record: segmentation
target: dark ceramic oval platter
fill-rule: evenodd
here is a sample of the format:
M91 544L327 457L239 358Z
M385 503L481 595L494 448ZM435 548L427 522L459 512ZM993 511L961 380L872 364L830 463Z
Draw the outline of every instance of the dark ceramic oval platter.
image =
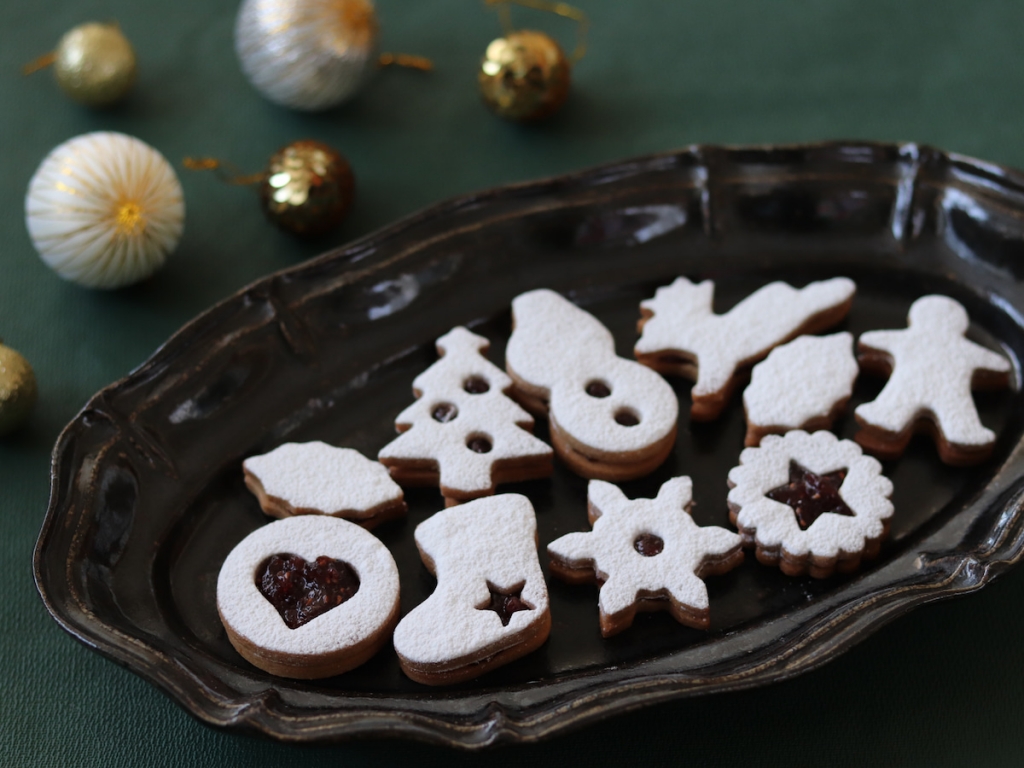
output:
M620 355L632 352L639 301L679 275L716 280L719 313L773 278L797 284L842 274L857 280L858 294L843 329L903 328L909 304L923 293L947 293L968 307L972 338L1010 355L1017 372L1024 355L1024 177L1014 172L914 144L832 143L806 146L739 148L699 147L452 200L301 266L268 277L212 308L176 334L138 370L97 394L62 434L54 450L51 503L34 554L35 579L47 608L67 632L152 682L203 721L293 741L326 741L356 735L399 735L467 747L538 738L603 716L674 697L730 690L784 679L831 659L878 627L920 603L976 589L1022 557L1024 396L1019 389L976 396L983 422L999 433L993 457L974 469L945 468L928 439L915 438L904 458L884 464L895 485L892 532L879 557L855 575L828 579L788 578L748 557L742 567L710 579L711 627L706 633L681 626L664 613L639 615L632 628L606 641L598 633L597 588L549 581L554 629L541 650L469 683L432 689L405 679L390 647L350 674L303 683L272 677L243 662L226 640L214 603L219 566L236 542L267 521L242 483L241 459L287 442L320 439L374 455L394 435L393 418L412 400L411 380L437 358L432 342L456 324L466 324L492 340L491 359L502 365L513 296L539 286L561 291L605 322L615 334ZM675 451L652 476L623 485L629 496L653 496L662 482L681 473L693 477L697 523L727 525L726 478L742 447L745 423L738 397L716 423L689 423L689 383L673 379L682 412ZM409 492L410 515L375 529L401 568L402 614L426 598L435 586L413 543L413 528L443 506L436 489ZM536 507L541 547L566 532L586 529L586 482L558 465L552 479L502 487L528 496ZM877 395L883 382L861 376L850 408ZM848 412L836 431L851 438L856 426Z

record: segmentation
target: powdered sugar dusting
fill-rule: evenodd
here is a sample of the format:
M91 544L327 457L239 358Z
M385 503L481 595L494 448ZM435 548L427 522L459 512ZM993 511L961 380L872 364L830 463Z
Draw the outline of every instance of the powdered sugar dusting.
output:
M613 335L597 319L553 291L542 289L521 294L512 301L512 309L515 327L507 348L506 359L510 371L530 385L548 393L550 417L562 431L583 445L608 453L641 451L667 436L675 426L678 416L678 403L675 393L659 374L635 362L616 356ZM595 380L604 383L611 392L607 397L593 397L586 392L587 385ZM616 415L623 411L634 413L639 420L638 424L626 427L616 421Z
M680 276L671 285L657 289L655 297L641 302L641 309L654 314L644 324L642 334L635 347L636 355L679 354L695 358L697 363L697 379L692 391L693 396L713 395L726 387L740 365L759 359L775 346L791 337L814 316L840 306L852 297L856 288L854 282L843 277L812 283L800 290L782 282L775 282L760 288L722 316L713 313L714 284L711 280L696 284Z
M912 304L908 317L909 327L904 330L874 331L862 334L859 340L860 346L888 354L893 360L893 372L878 398L857 408L855 414L868 425L893 433L903 432L917 419L926 415L933 419L949 443L965 446L983 446L994 442L995 434L981 424L971 393L972 376L979 370L1003 373L1010 372L1010 363L1003 357L964 338L969 322L966 310L950 297L933 295L920 298Z
M706 559L724 556L740 547L742 538L737 534L716 526L698 527L686 509L692 500L692 485L690 477L672 478L662 485L656 498L629 500L617 486L598 480L591 480L588 489L588 499L593 510L600 513L591 532L570 533L548 544L548 553L572 567L593 567L599 579L605 580L598 595L601 613L608 615L619 613L637 601L640 592L655 593L667 591L676 602L700 611L708 608L708 596L705 584L696 574ZM645 532L663 539L664 549L657 555L646 557L637 551L633 543Z
M850 398L859 369L853 353L853 336L846 332L822 337L802 336L773 350L766 359L753 368L751 382L742 395L748 423L764 427L776 427L789 430L799 428L813 418L828 416L836 404Z
M390 617L400 594L398 569L389 551L378 539L356 524L338 518L315 515L303 515L275 521L249 534L229 554L220 570L217 586L217 605L222 618L236 633L261 649L303 657L314 657L351 646L381 631ZM295 629L290 629L276 609L259 591L255 582L256 569L269 557L279 553L295 554L312 563L319 555L341 560L352 566L360 580L358 590L350 599Z
M412 664L440 664L457 661L486 651L497 653L506 639L511 646L528 627L541 620L548 611L548 594L536 552L536 521L533 507L524 495L504 494L473 501L438 512L415 528L415 540L421 551L434 562L438 582L434 593L401 620L394 634L395 650ZM514 612L505 627L496 612L481 609L490 604L490 585L502 592L522 587L521 597L533 609Z
M494 486L492 472L496 462L551 457L553 449L528 431L534 424L532 416L505 394L513 385L506 373L482 356L489 346L488 340L461 327L456 327L436 341L441 358L413 381L413 388L419 399L399 414L395 425L402 434L379 451L378 458L388 464L429 459L437 461L441 488L463 494L489 492ZM473 451L467 444L475 437L483 437L490 445L490 450L482 453ZM432 414L440 406L454 406L454 415L446 421L437 420ZM467 392L466 383L475 378L487 383L488 390L480 393Z
M324 514L358 519L373 513L377 508L400 504L403 499L402 489L393 481L385 467L352 449L335 447L319 441L305 443L286 443L266 454L250 457L243 462L244 469L258 479L267 495L280 499L295 509L311 510Z
M893 489L891 481L882 475L882 467L877 460L863 454L860 446L850 440L839 440L832 432L820 431L812 434L797 430L783 436L771 435L764 438L759 447L745 449L740 456L740 464L729 472L729 482L734 485L728 496L730 506L740 508L735 522L741 531L756 531L756 543L770 550L779 547L795 557L807 555L823 558L835 558L841 553L854 553L864 550L867 539L879 538L885 530L884 521L893 515L893 505L889 499ZM847 474L839 490L839 494L854 516L824 513L806 529L801 529L793 509L785 503L769 499L766 493L788 483L791 461L820 476L846 468Z

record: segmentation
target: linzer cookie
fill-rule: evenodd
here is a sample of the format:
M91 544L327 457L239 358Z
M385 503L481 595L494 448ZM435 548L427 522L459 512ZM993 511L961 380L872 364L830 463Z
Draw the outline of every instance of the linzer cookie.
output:
M417 400L396 417L396 428L402 434L379 451L378 459L390 469L392 477L403 485L439 485L448 506L492 493L498 484L548 477L553 471L551 447L531 434L534 419L507 395L513 384L507 375L483 356L489 346L488 340L460 326L436 340L440 359L413 381L413 390Z
M323 515L305 515L276 521L249 534L231 551L221 568L217 585L217 608L231 644L251 664L271 674L292 678L313 679L337 675L364 663L386 644L399 615L399 575L390 551L370 533L349 521Z
M547 588L538 562L536 522L533 507L524 495L502 494L442 510L416 527L415 540L426 567L437 576L437 586L432 595L403 618L394 632L394 644L403 670L412 680L431 685L444 685L471 679L537 649L547 639L551 625Z
M698 527L689 513L692 501L692 483L689 477L677 477L662 485L656 498L629 500L617 486L597 480L591 480L588 490L588 514L593 531L567 534L548 545L551 573L571 583L597 582L601 585L599 595L600 629L605 638L632 626L637 611L668 610L679 623L703 629L709 626L709 599L703 577L728 571L743 561L742 540L738 534L716 526Z
M844 332L825 337L801 336L772 350L766 359L754 366L750 383L742 393L747 423L746 446L756 446L765 435L799 429L807 431L830 429L849 401L859 369L853 353L853 335Z
M876 557L887 533L894 508L890 500L893 488L876 459L864 455L856 442L841 440L829 432L792 431L783 436L767 435L758 448L747 448L740 454L740 465L729 471L729 514L748 547L755 547L757 560L767 565L776 565L789 576L807 574L824 579L836 571L849 572L858 568L863 557Z
M522 294L512 301L514 329L506 353L507 369L515 384L515 395L531 412L548 415L552 443L557 455L574 471L584 477L618 481L647 475L664 461L674 446L679 405L674 391L657 373L637 363L616 356L613 335L597 319L553 291L541 289Z
M782 282L775 282L758 289L725 314L715 315L713 309L714 284L711 280L696 284L681 276L670 285L657 289L654 298L641 302L640 336L634 351L638 361L662 373L682 376L693 380L691 419L703 421L716 419L729 401L741 370L765 357L772 348L805 333L816 333L841 321L849 311L856 285L846 277L811 283L800 290Z
M854 413L861 428L855 438L865 449L883 458L895 458L902 454L915 431L925 432L934 436L942 462L953 465L967 465L983 461L991 454L996 435L982 425L972 397L972 389L996 389L1009 386L1011 365L1004 357L966 339L969 320L966 310L956 300L943 296L933 295L920 298L910 307L907 330L871 331L861 335L858 342L858 356L862 370L890 377L878 398L857 408Z
M352 449L335 447L319 441L305 443L286 443L266 454L248 458L242 463L246 487L257 497L263 512L279 518L305 514L321 514L350 519L368 528L386 520L406 514L406 507L402 490L390 477L386 468Z

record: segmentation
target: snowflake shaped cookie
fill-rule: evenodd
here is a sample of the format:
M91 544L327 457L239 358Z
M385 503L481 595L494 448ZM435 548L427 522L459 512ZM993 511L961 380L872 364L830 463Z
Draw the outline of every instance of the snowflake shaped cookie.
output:
M638 360L660 372L693 378L691 418L704 421L716 419L727 404L736 385L738 370L763 358L774 347L804 333L814 333L838 323L848 312L856 289L855 283L845 277L811 283L799 290L783 282L774 282L759 289L724 314L718 315L713 312L714 282L706 281L696 284L681 276L670 285L657 289L654 298L641 302L640 338L633 349Z
M778 565L785 574L793 576L806 574L823 579L836 571L847 572L857 569L863 557L877 556L882 539L887 535L893 508L891 501L892 483L882 473L880 462L864 454L858 444L825 431L814 432L792 431L783 436L768 435L757 448L747 448L740 454L740 465L730 470L728 500L731 518L748 546L755 546L757 559L766 565Z
M746 446L756 446L765 435L797 429L808 431L830 428L849 400L859 368L853 353L853 336L845 332L823 337L802 336L773 350L766 359L753 368L750 385L742 393L747 422Z
M915 430L927 432L935 436L940 457L946 464L963 465L976 463L989 457L996 435L982 425L971 394L972 389L1003 388L1009 384L1010 364L1004 357L966 339L969 319L963 306L949 297L933 295L920 298L910 308L907 329L869 332L861 335L858 344L860 366L867 371L891 376L877 399L856 408L855 415L862 429L854 438L866 449L884 458L895 458L903 453Z
M448 506L492 494L498 484L546 477L553 472L551 447L531 434L534 419L506 394L514 384L507 374L484 357L490 341L459 326L436 340L440 359L413 380L413 392L418 399L397 416L396 429L402 434L379 451L378 459L390 469L392 477L403 485L439 485Z
M690 477L676 477L662 485L656 498L629 500L618 487L604 481L592 480L588 488L588 515L593 526L592 531L567 534L548 545L552 573L572 583L595 581L601 584L599 596L601 634L607 637L630 627L638 610L668 609L678 622L698 628L705 628L709 625L708 595L702 576L727 572L743 560L742 541L739 535L720 527L699 527L688 512L692 499L692 485Z
M368 527L404 514L406 510L402 489L391 479L385 467L352 449L335 447L319 441L304 443L286 443L266 454L250 457L242 463L246 487L258 498L261 507L266 514L281 518L305 514L319 514L345 518Z

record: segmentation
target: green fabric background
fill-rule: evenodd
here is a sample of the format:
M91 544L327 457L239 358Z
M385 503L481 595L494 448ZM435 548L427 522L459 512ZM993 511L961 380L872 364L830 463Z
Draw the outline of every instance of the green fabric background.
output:
M1009 165L1024 166L1022 38L1024 3L858 0L819 2L577 0L593 19L589 56L577 66L572 96L564 111L544 126L522 128L496 120L478 103L473 72L486 43L500 31L495 14L476 0L378 0L384 49L430 55L438 66L432 75L397 70L382 72L352 104L321 116L291 113L261 100L240 74L231 43L236 0L44 0L4 0L0 13L0 336L30 359L40 380L41 399L28 428L0 443L0 765L429 765L626 762L708 765L1020 765L1024 746L1024 570L1019 569L973 596L916 610L818 671L769 688L659 705L529 747L504 748L478 757L406 742L374 741L305 749L218 732L201 725L149 684L75 643L48 617L32 586L29 557L47 504L49 453L59 431L96 390L126 374L193 315L265 273L287 266L448 196L696 142L753 143L848 138L919 141ZM305 136L328 141L349 156L358 178L358 201L340 233L317 243L297 243L263 221L252 190L226 186L208 174L180 171L188 208L185 238L166 268L147 284L112 293L92 292L60 281L37 259L23 227L23 196L30 176L49 149L74 135L97 129L125 130L159 148L178 168L184 155L213 155L257 171L278 146ZM51 48L65 30L82 21L117 19L140 55L140 77L131 100L111 112L89 112L66 100L46 72L23 78L18 67ZM523 11L515 16L524 25L555 31L571 46L572 26L555 17Z

